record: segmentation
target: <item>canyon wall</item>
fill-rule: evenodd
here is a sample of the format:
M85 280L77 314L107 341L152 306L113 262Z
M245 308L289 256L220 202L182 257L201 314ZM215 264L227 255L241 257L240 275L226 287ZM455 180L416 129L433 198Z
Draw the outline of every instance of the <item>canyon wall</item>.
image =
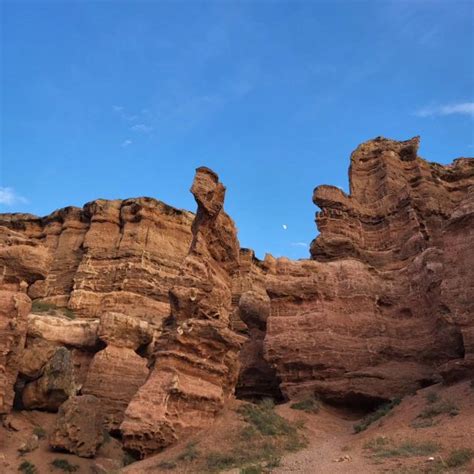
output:
M198 205L197 214L180 210L150 198L90 202L82 208L65 208L43 218L25 214L0 214L0 297L4 302L0 311L0 414L11 410L14 396L33 391L45 406L57 406L45 389L37 393L57 351L73 364L74 391L100 400L107 430L120 432L127 448L143 456L165 447L188 432L209 424L234 391L239 398L272 397L279 400L315 394L332 403L369 408L440 380L452 381L474 373L474 159L461 158L446 166L428 162L418 156L419 138L401 142L378 137L359 146L351 155L349 195L332 186L318 186L312 200L321 209L315 217L320 233L311 245L311 259L294 261L269 255L261 262L249 249L240 249L234 222L223 210L225 189L211 169L198 168L192 190Z

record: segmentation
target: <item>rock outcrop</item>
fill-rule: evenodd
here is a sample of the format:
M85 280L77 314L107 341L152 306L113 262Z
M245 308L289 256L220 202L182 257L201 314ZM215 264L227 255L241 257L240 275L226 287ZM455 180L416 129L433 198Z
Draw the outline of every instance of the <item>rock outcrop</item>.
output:
M140 387L145 381L149 372L147 365L147 359L137 355L136 350L151 343L154 335L150 325L146 322L118 313L105 313L101 318L98 331L99 338L107 344L106 348L96 353L92 360L88 370L82 393L96 396L101 402L105 426L110 430L117 430L122 422L125 411L130 401Z
M192 213L176 209L154 199L144 198L108 201L97 200L87 204L81 209L73 207L61 209L43 218L27 214L0 214L0 225L41 249L42 258L36 258L37 273L42 279L30 278L28 293L33 300L40 300L73 310L78 317L96 318L109 311L121 312L160 325L163 318L169 314L168 290L177 280L181 263L186 255L191 241L191 224L194 217ZM22 275L22 266L31 263L20 259L11 250L6 257L16 264L15 275Z
M63 347L59 347L47 362L42 370L42 374L38 379L26 384L22 392L22 405L27 409L41 409L55 412L63 402L76 393L76 387L74 375L74 367L72 357L70 351Z
M472 252L466 251L472 244L472 211L467 203L472 192L474 160L460 159L447 166L428 163L417 156L418 137L403 143L380 138L362 144L351 156L350 195L334 187L324 186L316 188L313 201L323 209L316 217L321 233L311 245L312 261L292 262L278 258L275 269L267 275L266 288L271 297L271 311L264 345L267 359L277 368L285 395L291 397L304 390L316 392L329 400L344 403L371 404L405 394L409 391L437 380L437 369L451 360L465 359L466 345L473 322L468 293L472 287ZM463 268L468 280L461 283L457 271ZM462 219L461 230L456 231L453 220Z
M104 440L104 429L100 401L91 395L70 397L60 408L54 429L50 436L49 441L50 446L55 450L66 451L77 455L81 457L93 457Z
M67 346L89 349L93 349L97 347L99 343L98 335L99 319L83 319L71 320L64 317L41 314L30 313L28 316L28 329L27 331L28 337L42 340Z
M143 456L165 447L186 434L209 424L222 408L226 399L233 394L238 374L238 352L243 338L230 329L230 319L232 308L232 276L239 268L239 247L234 223L223 209L225 189L213 172L206 168L198 168L191 190L198 204L198 210L192 226L193 238L188 254L183 263L181 273L181 285L170 289L171 315L157 344L156 361L150 376L128 406L121 428L125 447Z
M18 370L26 338L27 326L27 316L31 308L31 301L26 292L29 284L46 276L45 268L48 262L47 253L33 240L26 238L21 234L0 225L0 415L8 413L12 409L14 398L14 387L18 374Z
M198 204L197 215L176 209L150 198L92 202L81 208L65 208L41 219L27 214L0 214L0 415L12 408L15 381L26 406L53 410L45 383L52 358L59 351L69 352L75 387L89 398L87 404L98 403L107 429L121 432L125 446L141 456L159 450L192 431L209 424L235 390L238 397L289 399L313 392L331 403L371 407L442 379L448 382L474 374L474 159L460 158L445 166L427 162L418 156L419 138L401 142L378 137L359 146L351 156L349 195L334 186L318 186L312 200L322 210L315 216L320 233L310 246L311 259L294 261L268 255L260 262L249 249L240 249L233 220L223 211L225 188L211 170L199 167L191 190ZM30 313L30 298L34 299L34 313Z
M28 313L31 306L31 302L27 295L18 291L4 290L0 289L0 415L8 413L12 409L14 398L14 387L18 374L18 368L20 363L22 350L25 342L27 326L26 322Z

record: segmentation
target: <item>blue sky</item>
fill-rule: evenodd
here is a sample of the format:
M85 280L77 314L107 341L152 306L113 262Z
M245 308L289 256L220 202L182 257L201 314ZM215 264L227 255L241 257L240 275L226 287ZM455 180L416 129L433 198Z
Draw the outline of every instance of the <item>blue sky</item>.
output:
M156 2L2 1L2 31L0 212L29 212L43 216L60 207L83 204L97 198L155 197L175 206L195 210L195 204L188 190L196 167L206 165L216 170L227 187L226 210L237 223L241 245L253 248L261 258L266 252L296 258L308 256L307 245L316 234L312 190L318 184L332 184L347 190L349 154L360 142L381 135L401 140L422 135L421 156L444 164L459 156L474 156L474 69L473 2L386 1L278 2L272 1Z

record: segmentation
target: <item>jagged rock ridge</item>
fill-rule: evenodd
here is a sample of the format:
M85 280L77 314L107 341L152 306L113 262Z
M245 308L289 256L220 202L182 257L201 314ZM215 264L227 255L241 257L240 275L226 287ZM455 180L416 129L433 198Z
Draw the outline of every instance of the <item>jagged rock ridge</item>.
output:
M311 246L311 259L295 261L269 256L260 262L250 250L239 249L235 226L223 209L225 189L211 169L198 168L192 191L198 204L197 214L181 211L150 198L110 201L98 200L79 208L66 208L41 219L30 215L0 215L0 297L6 302L0 311L0 414L12 408L15 382L19 398L28 386L40 387L54 354L66 348L74 366L72 386L99 402L107 429L122 432L127 448L144 456L211 422L235 388L239 396L289 398L312 392L334 403L372 406L438 380L461 378L474 370L473 272L474 224L474 159L461 158L446 166L430 163L417 156L419 138L401 142L380 138L361 144L351 156L349 195L330 185L315 188L313 200L321 209L316 218L320 233ZM38 311L37 302L56 304L60 310ZM47 407L57 408L42 390L38 396ZM34 313L29 315L30 298L34 300ZM125 388L121 375L130 380Z

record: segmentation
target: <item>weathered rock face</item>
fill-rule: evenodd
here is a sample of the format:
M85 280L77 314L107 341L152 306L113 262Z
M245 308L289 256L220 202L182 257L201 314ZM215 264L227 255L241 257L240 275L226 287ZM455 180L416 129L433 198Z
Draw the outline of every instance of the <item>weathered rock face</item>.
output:
M127 409L124 421L121 426L125 446L143 456L167 446L186 433L207 426L233 392L238 374L238 352L243 339L230 329L230 318L232 307L232 276L239 268L239 248L234 223L223 210L225 189L213 172L206 168L199 168L191 190L198 204L198 210L192 227L193 237L189 252L182 266L180 286L172 288L170 292L171 316L157 345L156 362L151 374L147 381L139 390Z
M292 262L278 258L275 268L267 274L266 288L271 298L271 310L265 342L265 357L275 366L282 381L281 387L286 396L291 397L304 390L317 392L330 400L348 403L370 403L404 394L437 378L438 367L454 359L467 360L471 330L474 323L472 319L472 253L472 208L469 204L474 172L474 160L460 159L446 167L428 163L417 156L418 138L401 143L379 138L361 145L351 156L350 182L351 196L334 187L323 186L315 189L314 202L323 209L316 217L321 233L310 248L314 261Z
M140 387L145 381L148 375L147 359L139 356L135 351L140 348L151 343L154 335L151 326L146 322L118 313L105 313L100 320L98 334L101 340L108 344L106 348L94 355L88 370L82 393L96 396L101 402L105 425L110 430L117 430L122 422L125 411L130 401Z
M179 210L150 198L111 201L99 200L86 204L82 209L71 207L59 210L44 218L40 218L27 214L0 214L0 225L40 248L44 258L36 260L39 275L44 279L30 279L29 295L33 299L41 299L73 310L77 316L93 318L110 311L117 311L160 325L163 318L169 314L168 289L177 282L180 265L187 253L191 240L192 213ZM4 257L13 260L16 266L15 274L20 274L23 261L10 253ZM3 259L0 250L0 264Z
M145 346L151 343L154 336L154 332L151 326L145 321L119 313L109 312L103 314L100 320L98 331L98 336L101 340L109 345L115 345L119 347L124 347L136 350L141 346Z
M54 430L51 434L49 440L49 444L53 449L66 451L82 457L93 457L102 443L104 429L101 411L100 401L92 395L84 395L71 397L60 407Z
M98 319L82 319L72 320L62 317L32 313L28 315L28 336L32 338L36 338L47 341L68 346L90 349L94 348L99 344L98 333L99 322Z
M53 356L59 347L54 343L42 338L33 338L23 350L21 360L20 359L18 369L21 375L25 377L28 380L33 380L37 379L42 375L44 367Z
M188 432L208 424L234 390L242 398L301 396L303 392L316 392L330 402L371 406L440 379L454 380L474 373L474 159L461 158L444 167L417 157L418 138L402 142L378 138L360 145L351 156L350 195L330 185L316 188L312 199L321 209L316 219L321 234L311 243L311 259L295 261L268 256L261 262L248 250L239 248L235 226L223 209L225 189L211 169L199 168L192 189L199 207L196 216L148 198L109 201L98 200L79 208L64 208L42 219L29 215L0 215L0 415L10 410L18 367L28 391L38 387L51 351L66 345L76 373L76 386L100 401L108 430L122 429L125 445L142 456L162 448ZM29 314L30 299L26 296L73 310L78 319L70 320L55 314ZM24 361L20 362L28 323L28 343Z
M28 284L39 278L44 278L45 274L44 268L47 264L46 252L35 242L8 228L0 226L0 415L7 413L11 410L14 398L14 386L18 373L18 369L22 356L22 351L25 344L27 325L27 316L31 308L31 301L26 292Z
M72 357L70 351L63 347L59 347L45 365L41 376L37 379L27 384L22 393L22 403L25 408L30 409L43 409L49 411L57 411L60 405L76 392L76 388L74 374L74 367Z
M408 260L413 258L429 247L441 247L444 227L472 183L472 160L458 159L449 167L427 162L416 155L420 141L418 137L402 142L379 138L361 144L352 154L349 174L350 184L350 196L334 186L319 186L314 190L313 201L323 210L316 215L320 234L311 245L312 258L323 261L352 257L381 269L400 268L406 266Z
M32 303L25 293L17 291L4 290L0 289L0 415L8 413L11 409L13 405L14 395L14 386L18 373L18 368L21 358L21 353L25 342L27 326L26 319Z

